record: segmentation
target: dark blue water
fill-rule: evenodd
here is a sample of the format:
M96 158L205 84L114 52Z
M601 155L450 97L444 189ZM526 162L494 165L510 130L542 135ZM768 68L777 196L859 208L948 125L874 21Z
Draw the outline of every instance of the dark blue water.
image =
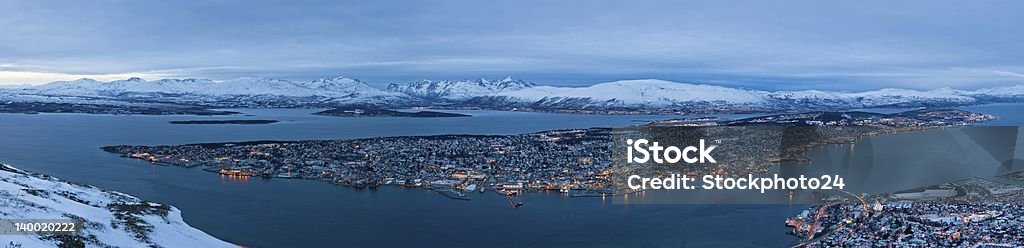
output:
M999 103L997 104L991 104L965 107L959 108L968 111L992 114L996 116L996 120L978 124L984 126L1019 126L1024 125L1024 104L1016 103Z
M673 118L678 116L617 116L571 115L485 111L463 111L475 116L470 118L339 118L307 115L313 110L241 110L255 116L233 117L124 116L69 114L0 114L0 161L26 169L126 193L148 200L172 204L181 209L186 222L217 237L246 246L269 247L347 246L352 247L468 247L621 247L742 246L784 246L793 242L782 223L785 217L799 211L799 207L775 206L616 205L610 199L590 198L569 198L559 195L532 194L525 197L526 208L512 209L503 198L492 193L472 194L473 201L455 201L425 190L386 187L378 190L359 190L310 181L253 179L237 181L199 170L159 166L102 152L98 147L119 144L173 144L271 139L282 140L350 138L382 136L444 134L511 134L566 128L626 126L647 120ZM168 120L215 119L277 119L283 122L267 125L170 125Z
M802 210L804 206L770 205L630 205L612 204L613 199L564 197L558 194L532 194L524 197L525 207L512 210L503 198L492 193L472 194L472 201L455 201L425 190L386 187L376 190L360 190L303 180L261 179L233 180L200 170L158 166L102 152L98 147L120 144L174 144L254 140L334 139L385 136L445 134L512 134L564 128L611 127L637 124L647 120L674 118L678 116L616 116L570 115L489 111L461 111L475 116L468 118L339 118L308 115L314 110L240 110L253 116L229 117L156 116L123 116L68 114L0 114L0 161L26 169L126 193L148 200L171 204L181 209L186 222L221 239L251 247L309 247L324 246L379 247L684 247L728 246L733 247L779 247L793 244L796 239L785 234L784 219ZM168 120L241 119L275 119L283 122L267 125L171 125ZM1021 105L976 107L998 115L1014 116ZM1009 124L1020 123L1021 117L999 119Z

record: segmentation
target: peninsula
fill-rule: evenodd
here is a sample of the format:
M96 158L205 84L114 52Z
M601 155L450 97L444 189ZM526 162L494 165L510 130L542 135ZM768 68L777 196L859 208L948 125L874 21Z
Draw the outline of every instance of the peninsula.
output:
M939 109L935 110L918 110L896 115L857 113L807 113L778 115L735 121L717 121L693 123L675 123L665 126L636 126L621 128L599 128L559 130L513 135L453 135L388 137L341 140L264 141L157 146L122 145L103 147L105 151L158 164L186 167L196 167L230 176L276 178L301 178L361 188L388 185L462 191L486 190L505 191L529 191L556 190L580 196L596 196L630 193L623 184L625 175L636 174L656 175L668 173L703 173L712 171L725 175L742 175L766 172L770 166L786 161L805 162L804 152L818 145L852 143L862 137L888 133L896 133L971 124L992 119L992 116L957 110ZM716 142L718 163L678 166L629 166L621 160L624 150L615 148L615 144L623 144L627 138L646 137L653 140L678 141L705 139ZM778 127L798 124L803 127Z

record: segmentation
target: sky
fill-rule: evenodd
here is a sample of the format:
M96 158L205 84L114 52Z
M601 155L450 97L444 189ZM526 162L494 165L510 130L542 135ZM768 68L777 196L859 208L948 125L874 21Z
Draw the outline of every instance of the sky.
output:
M827 89L852 91L885 88L928 89L946 87L969 89L1024 84L1024 1L546 1L524 0L502 1L457 0L447 1L105 1L0 1L0 85L35 84L86 77L105 81L136 76L151 80L163 78L204 78L219 80L254 76L301 80L340 76L360 79L375 86L429 79L433 80L512 77L547 85L582 86L617 80L651 78L767 90Z

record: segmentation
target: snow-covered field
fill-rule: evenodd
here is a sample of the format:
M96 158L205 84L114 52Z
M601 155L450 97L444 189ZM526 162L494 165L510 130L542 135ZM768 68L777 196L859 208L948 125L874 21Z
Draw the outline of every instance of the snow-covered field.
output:
M67 182L51 177L24 171L6 165L0 164L0 219L8 220L31 219L67 219L78 220L84 222L83 229L76 235L0 235L0 245L7 247L56 247L63 243L72 247L83 245L87 247L237 247L187 225L183 220L180 211L172 206L149 202L118 192L108 191L90 186Z

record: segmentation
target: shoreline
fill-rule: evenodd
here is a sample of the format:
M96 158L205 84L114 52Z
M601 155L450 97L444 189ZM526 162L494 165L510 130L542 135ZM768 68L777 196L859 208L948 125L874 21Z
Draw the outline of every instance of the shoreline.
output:
M237 247L237 245L224 241L186 223L183 218L181 210L171 205L150 202L124 193L99 188L90 185L62 180L52 176L19 169L4 163L0 163L0 195L9 196L0 198L3 203L0 211L8 220L59 220L74 221L79 228L71 234L59 234L43 232L19 234L4 236L4 241L16 246L24 245L28 247L45 246L112 246L131 247L181 245L197 247Z

